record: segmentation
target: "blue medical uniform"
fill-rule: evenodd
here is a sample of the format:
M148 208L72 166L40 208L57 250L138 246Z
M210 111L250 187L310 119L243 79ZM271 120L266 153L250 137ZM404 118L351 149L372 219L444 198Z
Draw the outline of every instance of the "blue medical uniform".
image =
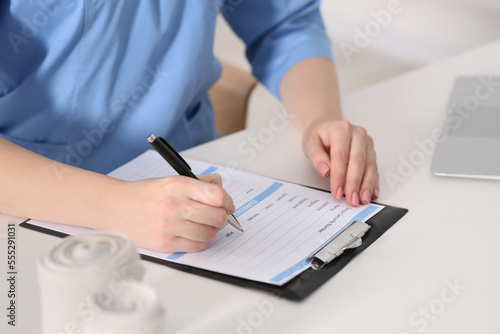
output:
M87 0L1 0L0 5L0 137L55 160L102 173L106 173L148 149L147 136L152 133L166 138L176 149L180 150L217 138L213 123L213 114L207 91L221 75L221 67L213 53L214 34L217 15L221 13L247 46L246 54L252 66L254 75L277 97L281 79L287 70L299 61L311 57L331 57L330 45L318 10L319 1L302 0Z

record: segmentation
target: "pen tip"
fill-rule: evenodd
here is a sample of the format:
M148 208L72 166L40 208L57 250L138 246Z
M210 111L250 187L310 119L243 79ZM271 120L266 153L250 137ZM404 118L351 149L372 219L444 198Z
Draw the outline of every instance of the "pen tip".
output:
M244 231L241 225L238 221L234 216L235 215L230 214L229 216L228 214L228 220L231 225L237 229L242 232L244 232Z

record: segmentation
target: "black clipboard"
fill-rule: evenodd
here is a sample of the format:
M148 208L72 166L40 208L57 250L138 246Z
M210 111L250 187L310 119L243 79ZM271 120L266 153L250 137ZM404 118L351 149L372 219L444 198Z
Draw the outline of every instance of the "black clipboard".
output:
M362 238L362 244L355 248L347 250L339 257L325 266L320 270L313 270L311 267L282 286L278 286L250 280L210 271L189 266L141 254L141 258L145 260L164 265L186 272L244 287L266 291L271 293L277 297L298 301L302 300L311 294L348 264L354 257L368 247L374 242L402 217L409 211L407 209L386 205L383 209L367 221L371 227ZM41 227L36 225L29 224L29 219L19 225L22 227L62 238L68 236L68 234Z

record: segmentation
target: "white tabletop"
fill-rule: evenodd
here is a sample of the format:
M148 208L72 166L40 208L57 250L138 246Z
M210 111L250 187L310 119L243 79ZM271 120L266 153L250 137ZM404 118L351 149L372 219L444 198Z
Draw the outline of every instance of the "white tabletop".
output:
M431 157L416 144L428 140L433 130L441 126L445 109L454 78L460 75L500 75L500 41L468 53L421 69L348 95L343 100L344 114L354 123L364 125L375 140L379 163L381 188L379 202L409 208L409 213L339 273L301 303L276 298L267 293L239 287L175 270L168 267L146 262L147 270L145 280L156 288L166 309L168 333L489 333L500 334L500 289L497 284L500 280L500 225L494 211L500 202L500 182L492 181L435 177L429 171ZM317 176L301 152L299 134L290 123L277 117L265 127L247 130L186 151L187 156L270 176L327 189L328 183ZM36 261L38 256L61 240L18 227L17 232L18 258L18 299L17 326L14 330L8 326L8 333L40 333L39 291L36 281ZM402 160L417 162L411 170L402 170ZM7 288L2 278L1 305L5 304ZM392 187L386 179L389 175L402 177ZM5 222L0 222L0 235L6 237ZM14 222L20 219L2 216L1 220ZM256 137L258 142L254 154L250 152ZM5 315L0 328L6 327Z

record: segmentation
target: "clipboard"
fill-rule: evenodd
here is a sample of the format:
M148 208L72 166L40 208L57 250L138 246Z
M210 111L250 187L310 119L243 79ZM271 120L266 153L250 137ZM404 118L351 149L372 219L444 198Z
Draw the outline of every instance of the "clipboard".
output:
M301 301L318 289L323 284L345 267L351 260L374 242L409 211L407 209L386 205L383 209L366 222L370 227L363 232L363 235L352 235L353 240L357 237L362 238L362 242L358 241L350 245L356 247L346 247L342 250L342 254L331 259L320 268L315 269L310 268L300 274L282 286L277 286L197 268L141 254L141 258L145 260L160 264L186 272L244 287L266 291L271 293L277 297L285 298L290 300ZM20 224L22 227L58 237L65 237L69 235L67 234L35 225L29 224L28 220ZM346 245L341 244L337 245L333 244L344 234L340 233L330 244L324 247L330 246L338 250ZM344 231L349 231L348 227Z

